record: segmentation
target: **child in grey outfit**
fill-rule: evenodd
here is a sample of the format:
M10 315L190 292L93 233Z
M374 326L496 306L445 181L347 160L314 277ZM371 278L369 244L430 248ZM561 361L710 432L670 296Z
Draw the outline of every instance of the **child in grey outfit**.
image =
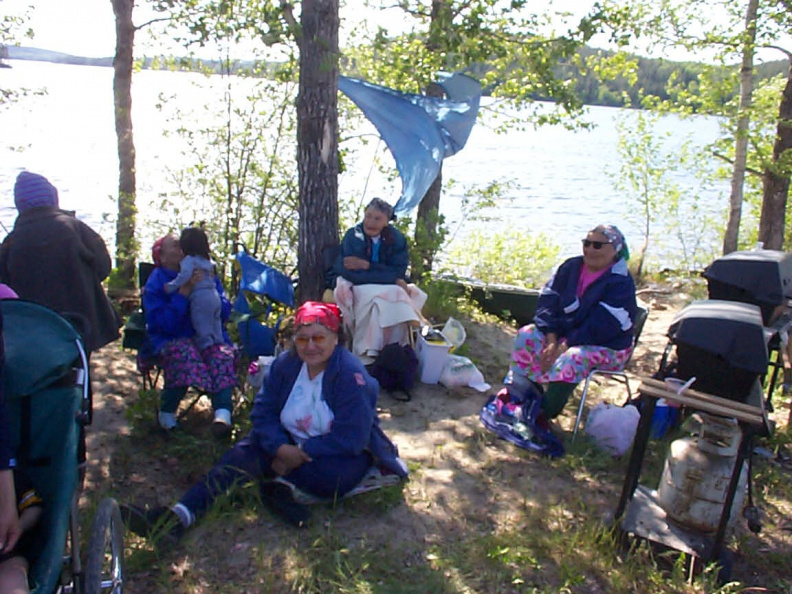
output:
M179 242L185 256L180 263L180 271L176 278L165 285L165 290L170 293L175 292L191 278L195 269L203 272L201 280L196 283L189 295L191 321L195 334L194 338L197 348L201 351L214 344L224 344L224 340L221 316L221 300L215 284L215 263L210 259L208 238L203 230L197 227L188 227L182 231Z

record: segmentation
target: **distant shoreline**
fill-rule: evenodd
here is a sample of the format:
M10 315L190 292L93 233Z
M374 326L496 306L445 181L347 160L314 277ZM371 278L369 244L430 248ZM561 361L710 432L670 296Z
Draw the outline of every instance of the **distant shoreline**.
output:
M36 61L70 65L80 65L104 67L113 67L114 57L106 57L96 58L77 56L55 51L29 47L17 46L4 46L7 53L4 57L10 60L17 60ZM172 58L181 65L175 70L187 70L184 64L191 64L195 71L204 71L207 67L214 72L219 73L225 71L218 60L203 60L188 58ZM142 69L162 69L162 64L167 62L171 59L163 56L155 57L143 56L134 60L142 64ZM235 68L249 68L255 63L251 60L240 60L233 62ZM151 66L156 62L160 62L159 66Z

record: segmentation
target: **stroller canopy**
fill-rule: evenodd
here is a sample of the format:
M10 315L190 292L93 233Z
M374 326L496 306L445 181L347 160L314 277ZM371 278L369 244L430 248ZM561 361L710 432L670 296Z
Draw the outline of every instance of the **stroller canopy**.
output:
M751 302L760 305L779 305L792 296L792 254L774 250L747 251L733 252L715 260L704 270L705 279L741 289L752 297Z
M20 300L1 300L4 321L3 336L5 345L4 391L8 399L33 394L45 388L69 373L80 355L76 341L82 339L76 329L61 316L47 307L31 302Z
M766 371L768 364L768 354L761 314L758 306L744 303L716 300L703 300L693 302L678 313L669 327L668 334L674 344L683 344L695 347L722 358L734 367L760 374Z

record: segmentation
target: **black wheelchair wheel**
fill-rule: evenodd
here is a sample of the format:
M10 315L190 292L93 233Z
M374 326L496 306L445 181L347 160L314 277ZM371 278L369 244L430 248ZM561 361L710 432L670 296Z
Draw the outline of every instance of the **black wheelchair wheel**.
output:
M100 502L92 523L91 536L88 546L85 567L85 594L97 594L102 593L121 594L123 587L124 528L118 504L113 498L106 498Z

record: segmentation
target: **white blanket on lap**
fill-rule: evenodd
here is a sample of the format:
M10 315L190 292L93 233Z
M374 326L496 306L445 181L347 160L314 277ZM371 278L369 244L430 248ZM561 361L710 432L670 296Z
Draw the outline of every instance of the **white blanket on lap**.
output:
M427 294L413 284L408 285L408 292L396 284L387 285L373 284L353 285L344 278L338 278L334 294L336 302L341 310L347 329L352 337L353 353L366 363L371 362L384 345L396 342L406 344L409 340L409 325L419 325L422 318L420 312L427 298Z

